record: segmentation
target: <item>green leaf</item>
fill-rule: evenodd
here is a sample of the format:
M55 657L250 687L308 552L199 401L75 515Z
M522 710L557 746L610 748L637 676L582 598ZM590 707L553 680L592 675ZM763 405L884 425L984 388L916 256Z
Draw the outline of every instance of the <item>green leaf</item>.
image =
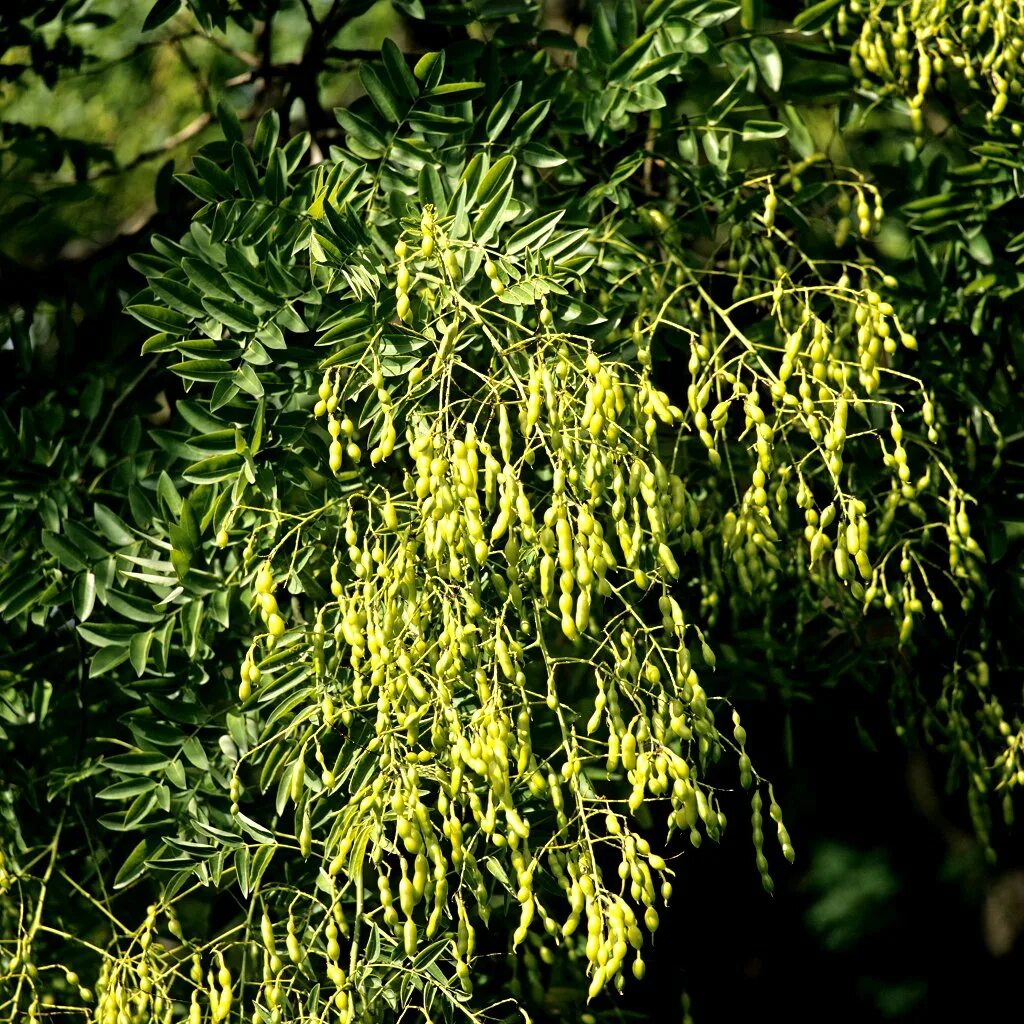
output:
M204 318L205 313L201 305L201 297L187 286L169 277L150 278L149 287L158 298L170 304L179 312L188 314L192 318Z
M936 271L931 250L925 244L924 239L917 238L913 239L913 249L914 261L921 276L921 280L926 290L937 296L942 290L942 281Z
M212 839L223 847L231 849L238 849L242 844L241 839L235 834L208 824L194 817L190 823L198 833Z
M99 622L86 625L81 623L78 628L79 635L89 643L96 646L104 648L111 646L126 646L134 632L134 628L130 624L106 622Z
M413 101L419 96L419 87L407 64L402 52L394 41L390 38L385 38L381 50L382 61L387 73L393 92L403 94L407 100Z
M636 39L617 57L608 70L609 79L617 82L621 81L632 80L632 73L645 59L654 45L654 35L651 31Z
M205 202L216 202L220 198L216 189L203 178L185 173L174 174L175 179L186 189Z
M529 142L523 146L520 152L524 163L529 166L543 169L560 166L566 163L566 158L552 147L546 144L538 142Z
M822 0L797 14L793 20L793 27L809 34L818 32L828 23L843 4L844 0Z
M748 120L743 124L742 135L743 141L752 141L781 138L786 135L789 129L786 125L777 122L757 120Z
M516 121L510 130L509 136L511 141L519 141L531 139L537 129L546 119L550 110L551 100L543 100L527 109Z
M182 752L186 758L194 767L202 771L209 770L209 760L202 744L197 736L190 736L182 743Z
M711 126L717 125L740 99L744 84L744 77L734 78L730 84L707 109L704 114L704 118L707 124Z
M187 316L167 308L148 304L138 304L127 307L126 311L141 322L155 330L182 337L186 332L191 322L191 318Z
M106 544L102 543L101 538L81 523L69 518L64 524L64 529L66 537L77 549L81 553L93 561L106 558L108 554L108 548Z
M157 0L150 9L142 25L142 32L148 32L154 30L174 16L179 10L181 6L181 0Z
M513 189L513 182L509 181L499 194L494 197L479 213L473 225L474 239L481 244L489 241L499 224L511 201Z
M137 675L141 677L145 670L148 659L149 651L153 637L153 630L142 633L137 633L132 637L129 647L129 655L131 663Z
M220 272L202 261L193 259L183 259L182 267L189 279L203 296L230 301L236 301L236 296Z
M117 873L113 883L113 889L123 889L142 876L149 853L148 839L142 839L134 848Z
M489 140L494 141L498 138L510 119L520 99L522 92L522 82L517 81L508 89L494 106L488 116L485 127L485 131Z
M166 767L165 772L165 776L172 785L179 789L184 789L186 785L186 776L185 769L179 760L172 760Z
M604 2L598 0L593 9L593 18L589 34L587 38L587 47L592 50L598 61L606 65L610 64L615 58L617 49L611 22Z
M788 143L801 157L808 157L817 151L817 146L811 133L802 119L795 106L788 104L780 104L778 112L781 118L789 126Z
M102 800L122 800L135 797L142 793L151 791L159 784L159 780L153 777L142 776L140 777L127 779L107 787L96 794L96 798Z
M223 198L233 197L237 190L233 177L223 170L217 163L198 153L193 159L193 167L204 180L215 189L216 197Z
M413 109L407 116L407 123L416 131L446 135L468 127L469 123L463 118L451 115L444 115L433 112Z
M94 572L87 571L75 578L72 590L72 602L76 617L81 622L86 621L90 616L94 608L96 595L96 578Z
M133 542L134 537L126 523L110 509L97 501L94 505L94 515L98 528L113 544L120 546L128 545Z
M86 568L86 562L81 557L77 549L62 536L45 529L40 536L44 548L56 557L67 568L73 571L79 571Z
M166 618L166 611L154 610L152 602L113 589L107 588L105 598L105 602L108 607L131 622L142 624L151 624L161 622Z
M749 48L763 80L768 87L775 92L779 91L783 77L783 64L778 48L770 38L758 36L750 40Z
M240 121L234 110L226 100L222 99L218 103L216 108L218 119L227 141L233 143L242 141L243 133Z
M260 187L258 174L251 154L241 141L232 144L231 157L235 180L242 195L253 198L259 194Z
M694 23L704 28L715 27L732 19L741 10L741 5L731 0L704 0L696 5L696 9L690 10L689 15Z
M278 140L280 129L280 117L276 110L270 108L260 118L255 131L253 141L253 150L255 158L260 164L266 165L275 149Z
M109 646L101 649L90 661L89 678L96 678L110 671L128 659L130 649L126 646Z
M985 235L979 232L977 232L967 239L967 248L976 261L984 266L990 266L993 262L994 258L992 248Z
M259 377L250 365L244 363L234 372L233 381L238 387L255 398L262 398L264 394L264 388Z
M190 554L194 554L200 546L201 538L199 523L192 505L192 499L186 499L181 502L178 520L176 525L179 532L179 539L174 542L176 547ZM174 528L172 527L170 532L173 540L174 534Z
M505 244L504 249L506 255L513 255L526 247L536 248L543 245L553 233L558 223L565 214L565 210L559 210L544 215L519 229L510 236Z
M438 104L449 104L460 103L473 98L483 91L484 85L478 82L464 81L443 84L436 86L423 94L423 98Z
M271 155L264 181L264 191L268 200L273 203L280 203L285 197L287 193L288 170L287 163L283 150L277 149Z
M225 360L211 359L192 359L171 365L169 369L186 380L206 382L217 382L232 376L233 372L232 365Z
M233 856L233 864L240 894L244 898L248 898L250 890L249 881L250 853L248 847L243 846L236 849Z
M33 574L27 574L20 577L13 577L4 589L3 595L0 599L0 610L7 619L13 620L36 604L42 591L43 581Z
M367 63L361 63L358 72L360 80L368 96L378 111L385 119L393 124L398 124L402 118L396 99L372 65Z
M174 547L171 551L171 563L174 567L174 572L178 580L184 580L191 568L191 562L193 562L193 553L180 546L175 538L174 531L176 527L171 526L171 538L174 543Z
M141 348L142 354L160 353L164 353L175 350L181 338L162 332L152 336L145 341Z
M273 833L243 813L239 813L236 817L242 829L260 844L271 845L276 844L276 839Z
M615 17L616 37L620 47L628 47L636 37L638 25L638 15L636 5L636 0L618 0L615 11Z
M637 86L654 84L673 71L681 71L689 61L686 52L679 51L666 54L638 66L631 76L631 84Z
M511 182L516 166L516 159L510 155L505 155L497 160L490 169L483 177L476 191L473 202L477 206L484 206Z
M249 875L250 886L253 893L257 892L260 881L276 851L276 845L261 845L253 852Z
M425 205L429 203L440 209L444 209L447 202L441 177L433 163L428 163L423 166L418 179L418 190L420 201Z
M233 331L243 333L254 333L259 327L259 319L246 307L235 301L229 301L224 299L204 298L203 305L207 312L219 322Z
M40 680L33 685L32 706L36 723L40 725L44 723L48 713L53 691L53 685L47 680Z
M445 58L443 51L426 52L416 64L413 70L414 77L423 83L428 90L436 85L443 73Z

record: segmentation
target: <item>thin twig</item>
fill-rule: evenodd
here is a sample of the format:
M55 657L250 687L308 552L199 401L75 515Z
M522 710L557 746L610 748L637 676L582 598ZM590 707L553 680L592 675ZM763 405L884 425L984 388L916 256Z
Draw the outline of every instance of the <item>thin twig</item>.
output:
M126 163L113 166L107 166L90 173L88 181L95 180L130 171L151 160L156 159L174 149L198 135L211 123L212 117L210 113L204 112L176 133L163 140L157 147L141 152Z

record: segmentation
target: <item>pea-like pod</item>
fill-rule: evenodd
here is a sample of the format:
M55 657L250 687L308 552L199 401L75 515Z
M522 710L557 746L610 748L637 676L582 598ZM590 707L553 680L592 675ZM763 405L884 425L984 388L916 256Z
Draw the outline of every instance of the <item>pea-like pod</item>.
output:
M416 955L418 940L417 927L413 919L410 917L405 920L403 928L403 938L404 950L407 957L411 958Z
M289 794L293 803L297 803L301 797L304 786L305 776L305 748L303 747L292 767L290 781Z
M579 633L585 633L590 623L590 608L591 602L589 589L585 588L581 588L577 597L574 620L576 628Z
M669 576L673 579L678 579L680 574L680 570L677 562L669 547L666 543L662 542L658 546L658 553L659 559Z
M873 568L869 558L865 550L862 548L856 553L855 560L859 572L865 582L870 581L873 575Z
M271 920L265 909L261 918L261 936L264 947L268 954L273 955L276 950L273 925Z
M837 575L842 580L847 580L850 576L850 567L849 554L844 543L840 542L836 547L834 553L834 561Z

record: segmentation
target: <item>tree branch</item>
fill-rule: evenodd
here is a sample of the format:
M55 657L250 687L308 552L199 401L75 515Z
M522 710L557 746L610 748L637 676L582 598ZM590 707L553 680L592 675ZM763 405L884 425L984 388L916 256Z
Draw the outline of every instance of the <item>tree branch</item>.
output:
M147 162L162 156L198 135L211 123L212 115L205 111L180 130L162 141L158 146L141 152L126 163L101 168L90 174L88 180L92 181L130 171Z

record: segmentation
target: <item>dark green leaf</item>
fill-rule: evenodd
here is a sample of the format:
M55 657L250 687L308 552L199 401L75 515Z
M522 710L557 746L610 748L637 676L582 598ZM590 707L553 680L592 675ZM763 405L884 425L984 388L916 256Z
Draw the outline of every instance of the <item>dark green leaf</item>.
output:
M397 125L402 118L396 98L373 66L367 63L362 63L359 67L359 77L364 89L375 107L385 120Z
M821 1L800 12L793 18L793 26L809 34L820 31L832 18L843 4L843 0L819 0Z
M414 77L423 83L428 90L436 85L443 73L445 59L443 51L427 52L420 58L413 70Z
M180 10L181 0L157 0L150 9L142 25L142 32L152 31L170 19Z
M123 800L127 798L132 798L156 788L159 783L158 779L146 776L121 781L107 787L96 794L96 799L107 800Z
M506 155L498 159L483 177L476 191L473 202L477 206L484 206L511 182L515 170L516 162L514 156Z
M522 82L515 82L504 94L494 106L490 112L487 119L485 129L488 139L494 141L498 138L510 119L520 99L522 92Z
M110 509L97 501L94 505L94 515L97 525L102 533L115 545L122 546L132 543L134 538L126 523Z
M102 675L124 662L129 657L129 648L125 646L110 646L102 648L90 661L89 677L94 678Z
M482 83L476 82L454 82L436 86L423 94L423 98L433 103L444 104L460 103L472 98L482 92L484 87Z
M280 117L276 110L272 109L267 111L261 116L254 134L253 143L253 150L256 160L261 164L266 165L275 149L278 139L280 128Z
M779 91L783 77L783 63L777 47L771 39L763 36L758 36L750 40L749 48L763 80L772 91Z
M403 95L409 101L415 100L419 94L419 87L407 64L403 54L395 42L388 37L383 43L381 51L382 61L387 72L393 93L397 95Z
M218 191L203 178L185 173L179 173L174 176L177 181L196 196L205 202L216 202L219 198Z
M148 660L149 650L153 636L153 631L142 633L137 633L131 639L129 647L129 655L132 666L139 677L143 674Z
M76 577L72 590L73 606L77 619L81 622L86 621L90 616L94 607L96 595L96 578L94 573L89 570Z
M485 243L489 241L499 224L511 201L513 189L513 181L508 181L504 188L481 210L473 224L473 232L475 240L480 243Z
M148 839L143 839L134 848L117 873L113 883L113 889L119 889L124 888L139 878L143 872L149 852Z
M41 536L42 544L47 551L56 556L65 567L73 571L79 571L86 568L86 562L80 555L79 551L62 536L44 529Z
M171 365L169 369L186 380L193 381L216 382L231 376L234 372L231 364L225 360L211 359L190 359Z
M181 336L185 334L191 321L189 317L164 307L144 304L139 304L127 307L127 312L143 323L155 330L165 332L172 335Z
M593 18L589 34L587 38L587 45L593 52L598 61L606 65L610 64L615 58L617 51L615 39L611 23L604 0L598 0L593 6Z
M259 194L260 188L258 174L251 153L240 141L232 144L231 154L232 166L236 183L242 195L253 198Z
M788 131L788 127L778 122L755 120L748 120L743 124L742 135L743 141L753 141L779 138L785 136Z
M543 215L515 232L509 237L504 246L505 253L510 256L528 247L536 248L544 244L553 233L558 223L564 215L564 209Z
M203 305L207 312L219 322L233 331L243 333L253 333L259 328L259 319L246 307L237 302L212 297L203 299Z

